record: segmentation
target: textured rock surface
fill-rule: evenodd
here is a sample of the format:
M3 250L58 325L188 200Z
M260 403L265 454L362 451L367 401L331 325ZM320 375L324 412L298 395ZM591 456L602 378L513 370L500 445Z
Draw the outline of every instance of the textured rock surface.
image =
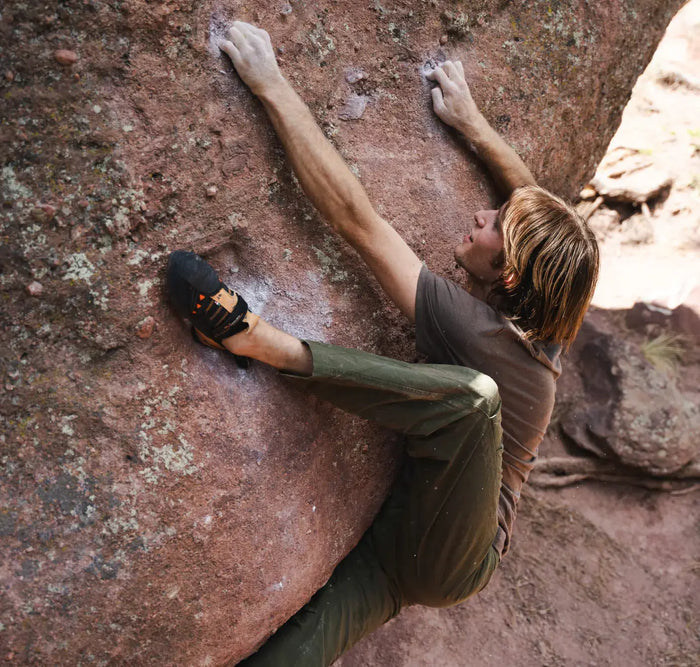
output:
M582 335L592 338L577 352L578 368L582 369L583 393L561 419L563 431L581 447L596 454L658 475L678 470L700 455L697 436L700 431L699 393L685 394L679 389L668 353L675 353L668 340L663 338L655 345L647 342L646 347L609 335L588 331ZM682 356L683 350L678 347L677 356Z
M242 3L72 0L41 3L5 2L1 17L2 69L0 282L2 293L0 528L3 596L0 601L4 658L21 663L209 664L243 656L308 598L365 529L391 481L397 452L391 438L328 408L261 367L244 373L213 351L195 346L163 301L161 278L166 252L179 246L204 252L259 313L295 333L412 359L411 334L349 251L332 236L305 202L260 107L215 51L214 40L233 17L260 23L270 30L284 69L384 213L433 269L450 274L452 240L460 236L465 215L495 200L482 171L432 115L422 66L447 57L462 58L476 98L488 117L528 161L543 184L571 196L591 174L618 122L623 104L678 2L533 3L512 8L500 1L338 4L332 2ZM360 118L340 123L341 113L358 97L366 102Z
M668 192L672 184L672 179L667 173L653 166L653 161L650 157L641 155L636 151L626 148L619 148L608 153L598 169L595 177L591 182L591 186L608 201L634 204L638 205L656 198Z

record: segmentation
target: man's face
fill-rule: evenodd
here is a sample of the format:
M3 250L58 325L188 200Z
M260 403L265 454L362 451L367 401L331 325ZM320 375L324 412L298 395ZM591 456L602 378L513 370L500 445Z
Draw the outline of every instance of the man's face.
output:
M498 210L486 210L478 211L474 216L473 223L461 242L455 249L454 254L457 264L467 272L475 282L484 287L488 287L500 277L503 263L503 238L500 220L501 215L504 210L505 205Z

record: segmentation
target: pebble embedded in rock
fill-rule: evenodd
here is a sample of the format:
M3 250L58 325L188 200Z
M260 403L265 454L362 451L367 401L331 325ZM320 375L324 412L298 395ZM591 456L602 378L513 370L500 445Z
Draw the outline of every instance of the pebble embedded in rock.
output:
M39 204L33 208L31 212L32 217L39 222L47 222L51 220L55 217L57 210L55 206L48 204Z
M367 97L355 95L346 100L346 101L338 115L341 120L347 121L360 119L364 113L367 105Z
M151 337L154 331L155 327L155 319L151 316L147 316L137 325L136 329L136 333L139 338L143 339L147 339Z
M70 66L76 63L78 59L77 55L74 51L65 49L60 49L55 51L54 56L55 60L60 64L66 66Z
M43 285L37 281L33 281L26 286L26 290L29 295L36 297L40 296L43 292Z
M10 83L14 81L14 73L8 70L8 71L5 72L5 79Z
M365 78L365 74L362 70L358 69L354 69L347 72L345 78L347 83L352 84L356 83Z
M280 9L280 14L284 16L287 16L291 14L293 10L292 6L288 3L284 3Z
M448 36L445 34L444 34L440 37L439 42L442 46L443 45L447 44L448 40Z
M218 188L216 186L212 185L206 188L206 196L212 198L216 196L218 192Z

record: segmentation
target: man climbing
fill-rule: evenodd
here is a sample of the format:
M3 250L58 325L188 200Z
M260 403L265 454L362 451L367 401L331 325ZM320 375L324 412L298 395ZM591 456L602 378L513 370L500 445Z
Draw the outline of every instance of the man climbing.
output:
M370 528L317 594L243 664L306 667L330 664L350 646L413 603L439 607L457 604L483 588L508 548L520 490L532 467L552 411L561 348L573 341L592 295L598 271L598 250L593 234L567 203L535 185L534 177L516 154L487 123L472 100L460 62L445 62L428 76L438 84L432 92L435 113L469 139L508 199L499 210L479 211L455 251L456 262L467 272L467 291L429 271L394 229L375 212L363 188L316 125L312 115L279 71L268 33L249 24L235 21L219 47L230 57L240 77L263 104L305 192L332 227L355 248L391 299L416 327L417 346L430 363L410 364L361 352L295 338L249 312L243 298L220 282L214 270L198 256L181 250L170 254L167 289L179 312L190 320L200 341L273 366L341 408L405 434L406 461L399 479Z

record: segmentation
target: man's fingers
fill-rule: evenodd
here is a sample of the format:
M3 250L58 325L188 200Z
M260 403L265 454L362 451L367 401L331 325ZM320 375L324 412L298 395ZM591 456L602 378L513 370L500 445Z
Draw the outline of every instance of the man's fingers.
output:
M257 26L241 21L234 21L232 25L235 29L237 29L244 39L248 40L252 38L259 38L268 43L271 43L269 35L265 30L257 27Z
M227 33L228 40L237 48L240 49L243 44L246 40L246 36L241 31L236 24L241 22L235 22L229 29Z
M430 80L437 81L441 87L447 84L449 80L447 75L441 67L437 67L431 72L425 76Z
M439 87L436 87L431 90L431 94L433 102L433 106L436 112L439 110L443 110L445 107L442 91Z
M461 61L455 61L455 65L458 71L462 78L464 78L464 72L463 65Z
M240 52L236 46L231 41L225 40L221 40L218 45L220 49L230 57L233 62L240 57Z
M454 76L456 73L456 68L452 61L446 60L442 65L443 69L450 78Z

